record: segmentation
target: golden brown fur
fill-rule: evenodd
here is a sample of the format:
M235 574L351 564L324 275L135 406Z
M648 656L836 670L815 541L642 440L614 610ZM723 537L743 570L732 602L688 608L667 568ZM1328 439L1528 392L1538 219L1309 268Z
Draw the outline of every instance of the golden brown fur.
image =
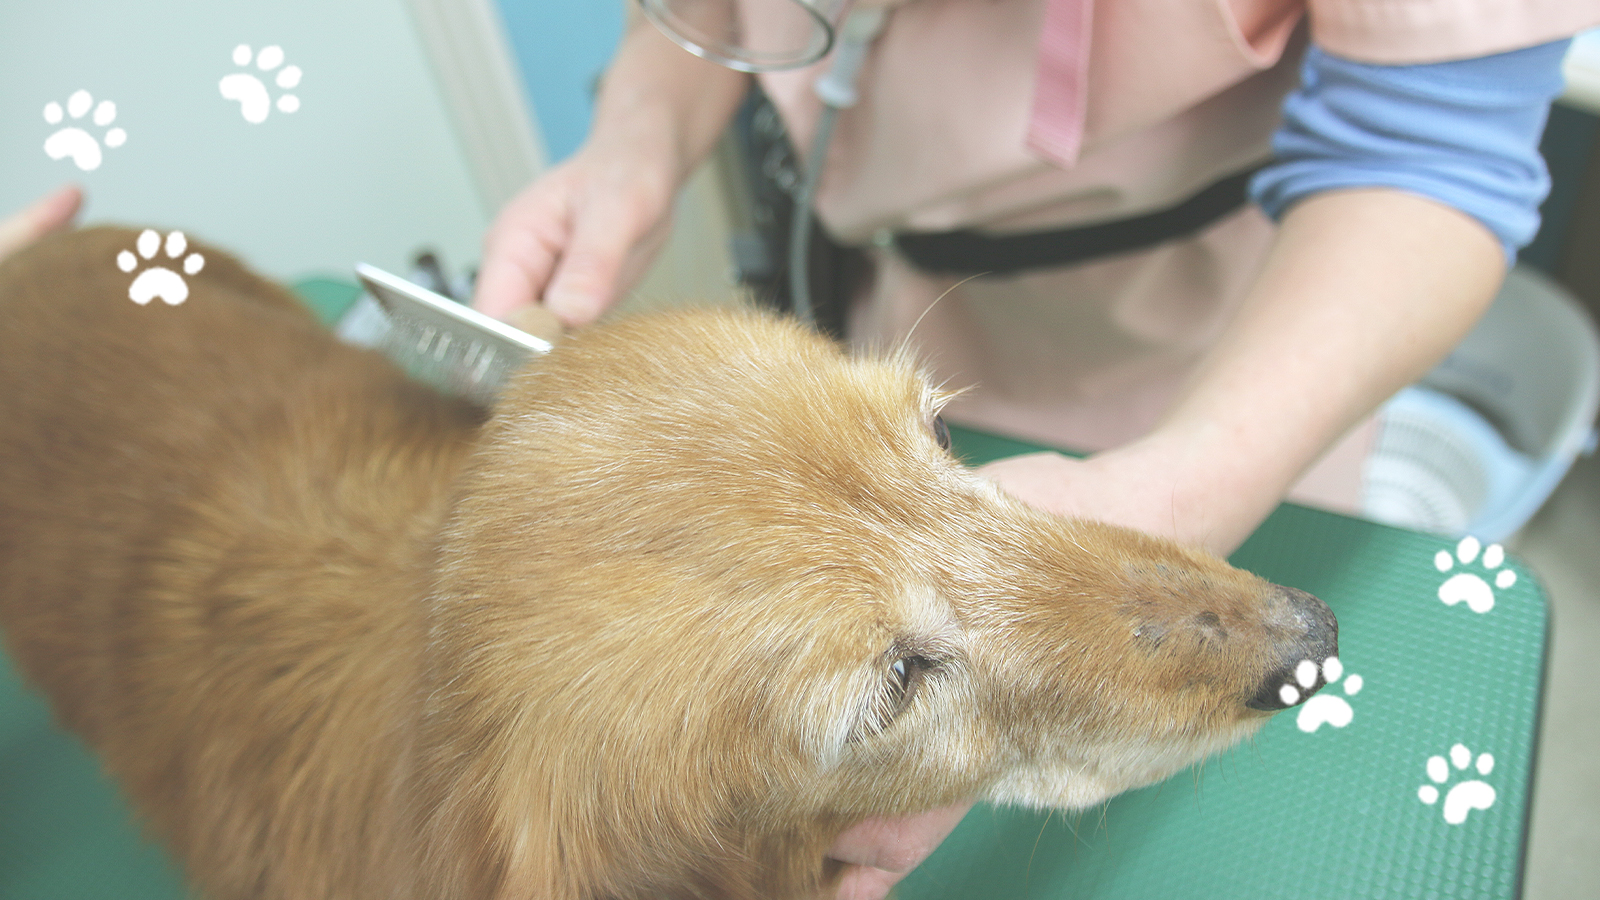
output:
M204 895L217 899L799 897L815 894L833 874L822 857L839 830L867 815L912 813L969 798L1072 807L1156 780L1250 733L1267 715L1244 705L1303 655L1331 650L1331 635L1307 635L1305 599L1198 553L1119 529L1044 516L1004 497L940 450L930 425L940 398L905 358L853 360L798 327L752 313L680 313L620 322L568 339L516 378L492 419L410 383L378 355L337 345L290 296L211 247L183 305L134 305L114 260L136 233L96 228L50 239L0 266L0 615L15 662L51 699L61 722L91 743ZM904 700L891 665L908 665Z

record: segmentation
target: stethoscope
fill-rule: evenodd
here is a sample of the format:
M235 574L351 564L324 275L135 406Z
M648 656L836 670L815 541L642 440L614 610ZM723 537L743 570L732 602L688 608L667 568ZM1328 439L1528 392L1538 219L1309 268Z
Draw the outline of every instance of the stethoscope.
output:
M764 0L760 22L744 23L740 15L741 0L638 0L645 15L668 37L690 52L731 69L755 73L792 69L811 65L833 51L832 63L813 85L823 107L794 201L788 252L790 297L796 317L814 326L815 317L809 289L808 266L812 206L839 112L857 103L856 79L867 50L886 22L887 6L876 4L852 9L854 0Z

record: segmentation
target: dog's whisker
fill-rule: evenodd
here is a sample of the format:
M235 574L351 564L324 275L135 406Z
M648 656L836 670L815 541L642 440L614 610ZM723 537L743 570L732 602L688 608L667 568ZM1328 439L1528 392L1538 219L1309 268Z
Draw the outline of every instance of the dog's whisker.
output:
M901 340L901 347L910 347L915 333L929 313L954 291L975 279L983 277L991 273L984 272L970 275L950 285L925 307Z

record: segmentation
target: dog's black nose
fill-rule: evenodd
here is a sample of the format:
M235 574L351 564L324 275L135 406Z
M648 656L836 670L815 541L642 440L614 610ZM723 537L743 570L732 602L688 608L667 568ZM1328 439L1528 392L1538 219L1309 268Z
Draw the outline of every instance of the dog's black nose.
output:
M1280 613L1289 633L1280 651L1279 662L1264 678L1257 693L1245 703L1250 708L1269 711L1287 709L1303 702L1329 681L1338 678L1337 620L1327 605L1307 592L1280 586L1280 598L1284 606Z

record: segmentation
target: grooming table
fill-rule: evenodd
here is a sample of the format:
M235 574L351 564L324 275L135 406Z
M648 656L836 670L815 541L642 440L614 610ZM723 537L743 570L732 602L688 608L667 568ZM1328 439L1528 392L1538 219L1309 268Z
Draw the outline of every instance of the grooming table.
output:
M1514 898L1519 891L1546 645L1547 603L1535 577L1519 562L1484 548L1285 504L1232 558L1237 565L1323 598L1339 616L1343 674L1303 708L1278 714L1252 742L1155 786L1123 795L1100 807L1067 816L979 806L896 894L902 900L1005 898L1123 898L1180 897L1264 900L1387 898ZM8 662L0 662L0 898L30 900L114 897L120 900L183 900L181 878L159 848L141 838L125 804L81 743L52 727L44 702L23 687ZM975 464L1037 447L953 428L956 450ZM331 321L355 296L348 284L320 280L298 286L320 315Z
M899 900L1009 898L1304 900L1513 898L1519 895L1547 639L1547 601L1534 576L1520 562L1483 547L1286 504L1279 508L1231 560L1275 582L1307 590L1327 602L1339 618L1342 676L1301 708L1280 713L1250 742L1155 786L1118 796L1102 807L1066 815L979 806L899 889ZM1040 447L952 428L956 450L974 464Z

